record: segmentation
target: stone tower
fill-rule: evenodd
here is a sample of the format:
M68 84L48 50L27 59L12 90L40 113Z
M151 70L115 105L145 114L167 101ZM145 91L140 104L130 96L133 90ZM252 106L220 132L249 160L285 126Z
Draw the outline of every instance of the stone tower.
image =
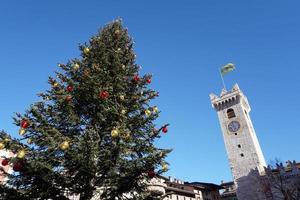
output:
M265 195L260 191L260 187L256 176L263 172L264 166L266 166L265 160L249 115L250 110L250 106L246 97L242 92L236 83L231 91L227 91L223 89L219 97L214 94L210 94L211 103L217 112L221 128L223 133L224 141L232 174L235 183L237 187L237 196L239 200L263 200Z

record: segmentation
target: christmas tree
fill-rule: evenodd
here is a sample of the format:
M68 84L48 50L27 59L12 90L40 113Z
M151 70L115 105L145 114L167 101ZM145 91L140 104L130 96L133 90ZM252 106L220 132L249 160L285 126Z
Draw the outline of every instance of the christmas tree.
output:
M147 189L149 180L168 170L165 158L170 150L157 148L154 144L155 140L163 133L167 133L167 124L156 127L155 121L159 115L159 111L157 107L150 104L150 101L158 96L158 92L148 88L152 78L150 74L139 75L140 66L136 64L132 38L128 34L121 21L117 20L103 27L101 31L90 39L88 43L80 45L81 58L72 59L65 64L60 64L55 78L49 77L50 89L40 94L41 101L35 103L23 114L17 114L15 118L16 125L20 127L20 138L13 138L4 131L0 133L0 148L15 153L15 157L3 158L2 166L10 165L13 169L13 173L7 173L8 182L0 187L0 197L4 199L68 199L72 196L87 200L97 196L97 199L109 200L122 199L161 199L160 194L156 197Z

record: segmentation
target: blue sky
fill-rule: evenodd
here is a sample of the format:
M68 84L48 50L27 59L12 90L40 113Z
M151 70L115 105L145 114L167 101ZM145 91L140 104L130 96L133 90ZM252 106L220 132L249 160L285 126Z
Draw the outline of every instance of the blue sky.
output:
M278 158L282 160L300 160L300 128L300 103L299 60L300 44L299 9L300 5L299 1L261 1L257 0L247 1L230 0L226 1L210 0L161 1L157 0L148 1L94 0L81 1L69 0L35 1L31 0L21 1L12 0L0 3L0 67L1 71L0 88L0 128L17 135L17 128L12 123L13 112L23 112L32 103L37 100L36 94L48 88L47 77L57 69L56 64L78 56L78 44L87 41L100 27L120 16L128 28L136 43L137 62L143 66L142 73L150 72L154 74L152 86L161 92L160 98L156 102L162 112L159 123L169 122L171 126L167 135L163 136L158 145L174 149L168 160L171 165L168 174L189 181L201 181L218 183L222 180L231 180L231 175L216 113L211 107L208 94L212 92L219 94L222 86L217 68L229 62L236 63L237 70L225 77L226 84L231 87L236 81L249 99L252 109L251 116L267 162Z

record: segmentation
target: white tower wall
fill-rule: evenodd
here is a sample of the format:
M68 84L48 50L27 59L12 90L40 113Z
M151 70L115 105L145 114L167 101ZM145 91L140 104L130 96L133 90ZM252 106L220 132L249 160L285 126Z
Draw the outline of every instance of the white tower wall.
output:
M260 191L260 186L255 176L263 170L266 165L265 160L249 115L251 109L246 97L239 88L237 84L236 84L231 91L225 91L224 89L219 97L213 94L210 95L212 105L217 112L223 135L225 145L231 170L234 181L237 187L237 195L239 200L258 200L264 199L264 195Z

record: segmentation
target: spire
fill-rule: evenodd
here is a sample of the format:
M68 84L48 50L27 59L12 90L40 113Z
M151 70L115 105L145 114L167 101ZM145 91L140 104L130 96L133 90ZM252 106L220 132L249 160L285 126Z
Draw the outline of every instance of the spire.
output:
M210 100L213 100L217 98L218 96L216 94L212 93L208 96L210 96Z
M240 89L237 83L233 86L233 91L240 91Z
M221 92L220 96L222 96L228 93L227 92L227 91L224 87Z

